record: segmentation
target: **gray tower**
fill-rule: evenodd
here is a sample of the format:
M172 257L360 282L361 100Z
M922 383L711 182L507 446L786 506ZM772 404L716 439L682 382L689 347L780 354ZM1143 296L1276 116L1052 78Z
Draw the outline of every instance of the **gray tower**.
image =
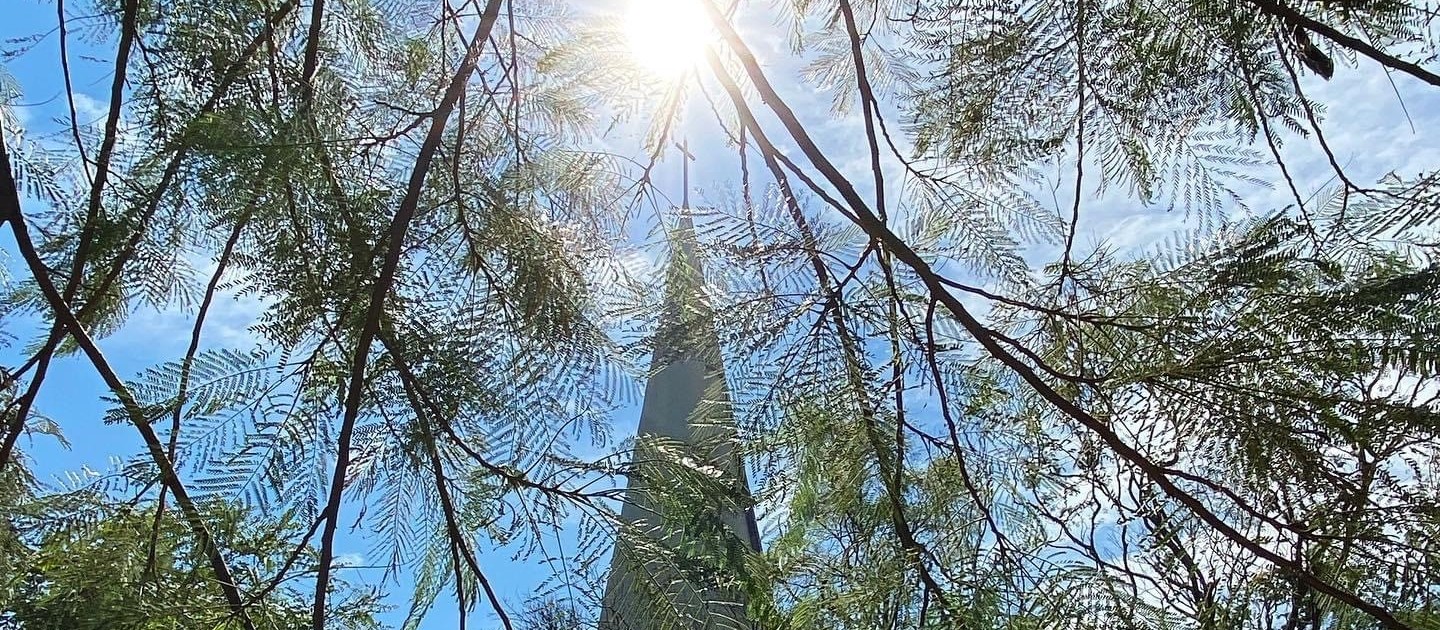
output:
M599 630L749 630L752 626L745 618L745 599L737 586L747 552L761 549L743 466L735 446L736 435L712 311L702 289L700 262L695 255L693 225L685 210L671 235L672 257L666 280L665 303L652 359L652 376L647 383L622 521L600 617Z

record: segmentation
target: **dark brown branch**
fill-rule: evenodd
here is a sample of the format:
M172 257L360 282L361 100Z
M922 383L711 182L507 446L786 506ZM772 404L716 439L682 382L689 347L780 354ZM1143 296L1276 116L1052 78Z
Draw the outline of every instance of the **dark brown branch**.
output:
M387 336L381 334L383 340L402 375L402 387L422 427L425 449L435 482L456 566L457 591L463 600L463 587L458 560L462 558L485 592L490 603L506 630L512 630L512 623L499 600L489 580L479 565L460 528L453 499L450 494L449 483L439 451L434 428L445 421L439 416L437 407L423 400L418 387L418 382L393 344L387 342Z
M1344 34L1331 27L1304 15L1276 0L1247 0L1264 14L1282 19L1324 36L1339 45L1355 51L1385 66L1408 74L1431 85L1440 86L1440 76L1413 63L1405 61L1384 52L1364 41Z
M916 538L905 514L902 492L899 482L903 464L892 460L880 437L876 411L865 397L861 374L862 356L856 337L838 302L839 286L833 286L832 278L815 252L813 232L801 213L779 162L779 152L759 126L736 84L725 71L718 57L712 51L707 54L708 61L734 105L743 125L749 128L767 165L776 177L797 228L801 230L822 292L833 297L825 312L836 336L840 341L846 364L846 378L853 391L872 446L875 451L891 508L892 524L897 537L916 568L927 593L932 593L946 615L954 611L943 588L931 573L925 561L926 549Z
M446 124L478 63L479 57L500 12L502 0L488 0L467 50L433 115L430 128L417 156L404 197L385 235L386 253L370 297L368 309L355 349L337 442L336 460L325 510L327 516L322 530L312 623L315 630L324 630L326 619L326 603L334 553L334 542L350 459L350 454L356 421L359 417L370 350L379 330L385 306L395 279L408 230L416 214L428 171L443 140Z
M1076 85L1077 101L1076 124L1076 160L1071 217L1068 227L1057 282L1057 290L1063 294L1066 280L1071 270L1071 259L1080 216L1083 191L1084 174L1086 101L1085 97L1086 79L1086 62L1084 54L1085 4L1086 0L1077 0L1076 33L1075 37L1077 81Z
M174 496L200 548L209 559L213 571L232 612L246 628L253 629L231 571L204 522L202 515L179 478L147 416L129 388L118 375L67 304L52 280L31 238L23 216L3 136L0 134L0 215L8 220L19 251L56 318L85 354L108 387L120 402L130 421L139 432L153 461L161 473L162 481Z
M302 106L308 109L313 101L315 88L314 83L316 73L318 69L319 49L319 43L321 38L325 8L325 0L313 0L308 29L301 76L302 90Z
M69 117L69 125L72 137L76 147L87 182L93 185L93 175L90 170L89 159L80 134L71 70L69 60L67 19L65 13L65 0L57 0L56 5L57 23L59 43L59 52L64 88L66 93Z
M863 42L857 26L852 6L848 0L839 0L839 9L843 19L848 37L862 105L862 113L869 153L876 203L875 210L880 220L884 222L887 218L885 187L882 164L882 154L880 150L875 125L875 119L878 114L879 105L872 89L864 61Z
M915 273L939 301L990 355L1012 370L1043 398L1096 434L1118 455L1135 465L1166 494L1182 504L1213 529L1256 556L1291 572L1313 588L1370 615L1388 628L1410 630L1410 626L1399 620L1388 610L1325 580L1286 557L1245 536L1170 479L1162 468L1122 438L1105 422L1095 417L1054 389L1028 365L1008 352L945 286L940 277L920 255L878 219L853 187L815 143L794 112L772 86L747 45L721 13L708 1L704 5L712 23L741 64L763 101L777 117L807 158L852 208L855 222ZM711 67L722 80L728 79L728 73L712 52ZM736 88L730 93L738 109L744 100Z
M145 228L158 210L165 193L178 175L189 146L179 146L166 165L164 172L134 230L90 296L105 295L117 281L145 234ZM6 428L6 433L0 447L0 471L6 466L19 430L23 431L24 423L48 371L50 361L65 336L65 331L58 321L53 324L47 340L33 360L37 370L19 405L19 411ZM200 107L199 116L214 111L222 99L237 80L243 67L286 16L299 5L299 0L287 0L267 22L265 27L227 70L211 97ZM73 303L81 287L88 248L86 244L91 214L82 230L81 244L73 258L69 278L61 297L67 305ZM92 299L83 303L75 314L78 321L86 321L104 301ZM0 223L9 219L0 217Z

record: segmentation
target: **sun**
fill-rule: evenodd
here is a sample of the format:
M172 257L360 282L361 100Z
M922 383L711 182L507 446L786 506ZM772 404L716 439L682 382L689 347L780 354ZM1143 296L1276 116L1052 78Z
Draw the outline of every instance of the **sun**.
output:
M678 79L690 71L703 59L705 50L714 33L705 10L699 3L707 0L629 0L629 7L625 22L625 33L631 54L638 65L658 78L668 80Z

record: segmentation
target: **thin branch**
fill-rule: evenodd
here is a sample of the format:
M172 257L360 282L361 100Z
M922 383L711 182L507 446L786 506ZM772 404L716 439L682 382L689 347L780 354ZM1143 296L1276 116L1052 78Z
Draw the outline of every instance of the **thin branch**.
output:
M882 165L882 155L880 150L875 127L875 118L878 114L879 104L871 85L864 60L863 44L849 0L839 0L838 6L844 21L862 104L862 113L870 159L876 203L875 210L880 220L885 221L887 217L884 175Z
M181 363L177 394L173 403L170 431L168 436L167 457L171 462L175 462L182 426L183 410L188 400L194 361L198 353L204 326L218 290L221 279L226 271L239 239L249 222L248 211L235 224L223 248L196 314L191 333L189 344ZM160 525L164 514L167 488L162 486L156 505L156 511L144 575L153 575L157 560L156 554Z
M334 543L345 486L355 425L359 417L370 350L379 330L383 312L397 273L406 235L416 214L430 166L443 141L446 124L478 63L479 57L500 12L502 0L488 0L465 54L434 113L429 131L416 159L405 194L385 236L387 244L385 257L371 294L367 313L355 348L338 439L336 460L325 510L327 516L322 531L312 619L313 629L323 630L326 622L326 603L334 553Z
M131 422L141 434L153 461L160 470L163 483L167 485L185 516L198 545L209 559L213 571L232 612L248 630L254 627L246 614L236 583L226 562L204 522L203 517L178 476L147 416L129 388L114 370L65 301L52 280L30 236L21 208L4 139L0 135L0 215L8 219L16 244L55 317L86 355L107 386L120 402Z
M1060 271L1057 280L1057 290L1063 293L1066 279L1071 272L1071 259L1080 216L1084 177L1086 100L1086 62L1084 53L1085 9L1085 0L1077 0L1076 33L1075 37L1077 82L1076 87L1077 96L1076 131L1076 154L1075 177L1071 214L1061 259Z
M1416 64L1402 60L1386 53L1364 41L1344 34L1335 29L1316 20L1304 15L1276 0L1246 0L1265 14L1285 20L1319 34L1341 46L1355 51L1387 67L1403 72L1432 85L1440 86L1440 76Z
M81 163L87 183L93 186L94 179L90 169L89 159L80 133L71 72L69 60L67 20L65 13L65 0L57 0L56 5L58 35L59 39L59 54L69 116L69 127L78 153L81 159Z

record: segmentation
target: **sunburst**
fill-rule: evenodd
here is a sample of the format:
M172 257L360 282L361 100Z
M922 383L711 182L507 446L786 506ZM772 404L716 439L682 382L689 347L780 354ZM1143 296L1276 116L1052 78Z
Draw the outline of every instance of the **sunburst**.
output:
M631 55L639 66L659 79L674 80L682 77L690 71L703 59L705 50L714 33L704 8L698 3L708 0L630 0L625 23L625 31Z

